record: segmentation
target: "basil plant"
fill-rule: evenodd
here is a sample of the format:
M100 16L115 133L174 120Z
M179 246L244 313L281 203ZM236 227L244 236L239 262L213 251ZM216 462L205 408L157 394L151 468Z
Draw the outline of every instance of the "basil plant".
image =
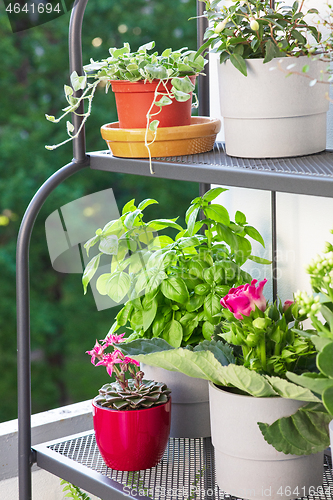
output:
M253 226L249 225L244 214L238 211L235 216L235 221L231 221L227 208L212 201L226 189L218 187L193 200L186 213L186 227L182 227L175 219L156 219L145 222L143 218L144 208L158 201L151 199L144 200L136 206L133 199L126 204L119 219L111 221L84 245L88 254L92 246L98 246L98 252L86 266L82 279L85 293L90 281L100 266L101 258L107 258L110 266L108 273L100 274L95 285L99 293L108 296L117 303L124 303L124 307L118 313L109 333L113 333L120 328L126 327L130 332L129 340L140 338L162 338L174 347L195 345L204 340L211 340L215 327L220 321L220 300L230 288L251 281L251 276L240 267L249 259L261 264L270 262L252 255L251 238L264 245L263 238ZM167 228L175 231L174 238L158 232ZM205 218L198 220L200 210Z

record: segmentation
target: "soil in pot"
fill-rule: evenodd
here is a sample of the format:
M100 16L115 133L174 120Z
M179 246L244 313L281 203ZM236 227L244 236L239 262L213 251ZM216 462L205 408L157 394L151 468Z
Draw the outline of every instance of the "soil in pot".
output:
M159 463L162 458L167 445L170 431L171 415L171 397L166 403L149 408L134 410L119 411L100 406L93 401L93 418L96 441L100 452L106 465L112 469L124 471L131 471L147 469L153 467Z

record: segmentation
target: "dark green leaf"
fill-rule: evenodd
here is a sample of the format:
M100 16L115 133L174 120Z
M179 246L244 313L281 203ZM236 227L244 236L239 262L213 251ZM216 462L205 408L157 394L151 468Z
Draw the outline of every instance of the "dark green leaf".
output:
M237 54L231 54L230 56L230 60L231 62L237 70L238 70L245 76L247 76L247 68L246 63L244 59L241 55Z

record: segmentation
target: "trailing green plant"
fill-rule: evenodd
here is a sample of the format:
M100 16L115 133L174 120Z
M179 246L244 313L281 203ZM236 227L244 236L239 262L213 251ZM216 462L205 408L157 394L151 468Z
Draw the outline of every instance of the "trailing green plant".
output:
M309 14L317 15L317 20L321 23L318 10L314 8L303 12L304 0L300 2L296 1L291 6L281 2L276 2L274 9L270 0L236 0L228 7L219 8L220 0L200 0L206 3L206 10L204 14L209 19L209 25L204 36L205 41L197 53L201 53L208 48L219 54L221 64L228 59L242 74L247 75L246 59L253 59L262 58L265 64L275 58L295 56L312 55L316 52L325 55L330 49L326 41L322 40L322 35L317 27L318 23L311 25L304 18ZM310 69L307 65L302 69L305 73Z
M71 85L64 85L65 96L68 104L63 110L64 113L58 118L50 115L46 115L47 120L57 123L71 113L82 117L82 121L78 130L74 132L74 127L70 120L66 122L67 132L70 138L57 145L45 147L49 149L54 149L70 141L78 136L91 113L93 100L98 84L104 85L107 94L112 80L125 80L131 82L142 81L146 82L159 81L154 96L151 106L147 113L147 122L145 142L150 157L149 145L155 140L159 120L154 117L161 112L163 106L171 105L173 99L181 102L190 100L194 87L188 76L200 74L203 70L205 63L204 58L186 47L174 51L170 48L165 49L159 56L158 52L151 52L156 44L153 41L139 47L137 51L132 52L129 44L125 42L122 48L113 47L109 49L109 57L96 62L92 58L89 64L83 67L84 75L80 76L75 71L70 75ZM149 129L154 133L153 141L149 144L147 139ZM155 104L159 109L157 113L151 113ZM170 91L167 87L166 83L171 80L172 87ZM199 105L195 95L194 108ZM82 111L82 104L87 104L86 110Z
M110 330L111 334L126 326L131 331L130 340L140 337L149 338L157 337L165 339L172 347L195 345L206 339L210 340L214 332L214 327L220 320L220 297L226 294L229 289L251 280L251 276L240 268L249 258L259 264L269 262L253 255L250 237L264 246L263 238L253 226L249 225L244 214L237 210L234 223L225 207L212 201L223 192L225 188L213 188L202 196L194 199L186 213L186 227L179 226L176 219L154 219L148 222L143 221L143 212L146 207L158 202L150 198L136 205L133 199L125 205L120 218L110 222L84 245L88 255L91 248L98 245L98 252L86 266L82 280L85 293L89 282L99 268L102 256L106 255L110 266L110 272L99 275L96 285L98 292L109 297L116 302L125 302ZM174 239L156 232L170 227L177 231ZM200 210L204 215L203 220L197 220Z
M131 358L124 356L118 348L118 344L122 342L124 334L119 335L110 335L100 344L97 340L93 349L87 352L91 357L91 362L95 365L96 358L98 361L96 366L104 365L110 377L115 374L116 381L103 385L94 401L101 406L116 410L136 410L142 408L148 408L166 403L171 392L164 383L147 380L143 380L144 373L138 369L139 363ZM111 352L104 352L111 346Z
M60 484L64 486L63 491L63 492L67 492L65 496L66 498L70 498L73 500L91 500L89 496L85 493L78 487L64 480L60 480Z

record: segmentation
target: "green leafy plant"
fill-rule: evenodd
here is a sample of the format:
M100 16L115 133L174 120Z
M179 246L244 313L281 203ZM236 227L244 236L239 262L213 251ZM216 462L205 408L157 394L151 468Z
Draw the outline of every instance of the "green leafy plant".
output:
M94 399L95 403L101 406L116 410L136 410L142 408L148 408L166 403L169 398L170 391L164 383L147 380L143 380L144 373L137 369L138 362L122 354L122 352L116 346L123 341L124 334L119 335L110 335L100 344L97 340L93 349L87 352L91 357L91 361L93 365L98 360L96 366L105 366L110 377L115 374L116 381L103 385L99 391L99 395ZM111 352L107 353L104 351L111 346Z
M221 360L214 353L209 341L203 350L198 345L195 350L175 349L152 340L138 340L125 344L122 348L124 353L143 363L185 373L187 375L208 380L219 386L231 387L236 392L257 397L282 397L308 402L293 415L278 420L271 425L261 422L257 422L266 441L278 450L287 454L306 455L324 450L329 444L328 424L333 417L333 351L332 332L323 324L317 335L302 329L301 320L306 317L306 306L310 316L315 311L309 299L304 299L302 304L287 302L286 306L268 305L262 294L265 280L255 287L256 279L250 285L244 285L231 289L227 295L221 299L221 304L229 310L227 317L217 328L216 335L225 341L224 347L234 348L233 356L228 356ZM317 269L329 273L330 281L321 277L327 293L325 299L331 294L333 271L333 258L331 267L323 265L322 261L318 263ZM330 330L333 325L333 314L329 306L330 314L325 313L330 323ZM295 329L288 326L294 320ZM317 367L313 365L315 355ZM330 257L324 261L330 264ZM318 272L316 277L318 286Z
M131 331L130 340L140 337L149 338L163 338L174 347L194 345L206 339L210 340L214 332L214 327L220 320L220 297L226 293L231 286L250 281L252 277L240 268L249 258L260 264L269 262L253 255L250 237L264 246L263 238L255 228L247 223L246 216L238 210L233 223L226 208L212 201L226 189L213 188L202 196L193 199L186 213L186 228L181 227L174 219L155 219L148 222L143 222L143 211L147 206L158 202L151 199L145 200L136 206L133 200L126 204L119 219L110 222L84 245L88 253L93 246L98 245L99 252L87 264L82 278L84 290L98 269L102 256L107 254L110 264L110 272L101 275L97 280L96 286L99 293L108 296L118 303L128 299L118 314L110 332L112 333L125 326ZM156 233L168 227L177 231L175 238ZM197 220L201 210L205 219Z
M64 486L63 491L63 492L67 492L65 496L66 498L70 498L73 500L90 500L90 497L85 493L78 487L64 480L61 480L60 484Z
M243 74L247 77L246 59L253 59L262 58L266 63L277 57L283 57L311 55L317 52L327 53L328 47L326 42L322 41L322 35L316 26L308 24L305 18L307 14L319 14L317 9L311 9L306 12L302 12L304 1L295 1L291 7L283 2L276 2L274 9L270 0L238 0L228 7L223 7L217 10L219 0L204 0L206 5L205 15L210 22L204 36L205 41L198 51L199 54L209 47L214 52L219 53L221 63L229 59L232 64ZM305 73L310 69L305 65L303 69Z
M65 95L68 105L63 111L64 113L58 118L46 114L47 120L57 123L71 113L83 117L80 127L73 135L74 127L70 121L66 122L67 132L70 138L57 145L45 147L49 149L54 149L70 141L78 136L91 113L93 99L98 85L103 83L107 94L112 80L125 80L133 83L141 80L145 82L159 81L154 96L151 106L147 114L147 122L145 142L150 157L149 145L154 141L159 122L152 113L154 105L159 107L157 114L161 111L163 106L171 105L173 99L183 102L189 100L194 87L188 76L201 73L204 68L205 62L204 58L193 51L182 48L176 51L169 48L164 50L160 56L157 51L151 53L156 43L152 41L140 47L135 52L131 52L130 46L127 42L120 48L113 47L109 49L109 57L100 61L91 60L90 64L84 66L84 75L80 76L75 71L70 75L71 85L64 85ZM154 131L154 140L148 144L148 130ZM167 90L166 83L171 80L172 86L171 90ZM86 109L83 113L80 107L81 103L86 104ZM197 98L193 106L198 107Z

